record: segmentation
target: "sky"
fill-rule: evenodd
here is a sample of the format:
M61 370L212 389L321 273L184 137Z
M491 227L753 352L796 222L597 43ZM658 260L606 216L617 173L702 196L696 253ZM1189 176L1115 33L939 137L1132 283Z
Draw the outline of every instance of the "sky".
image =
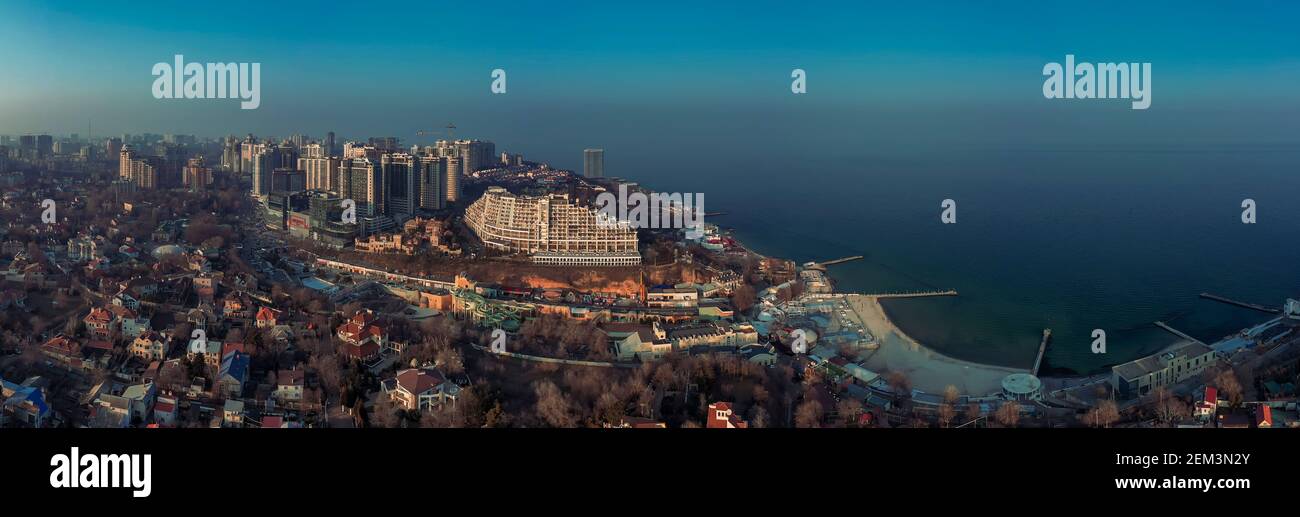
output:
M851 145L836 135L850 129L895 146L933 140L955 145L1160 142L1297 141L1300 113L1300 4L1293 2L904 2L652 2L381 2L134 2L127 6L88 2L8 0L0 11L0 134L38 133L107 135L129 133L316 135L332 130L346 136L394 135L414 143L417 131L457 123L459 135L493 139L506 148L546 149L553 145L579 148L608 137L681 145L740 131L755 131L758 139ZM1050 102L1041 95L1043 64L1062 61L1068 52L1082 61L1152 62L1154 103L1147 112L1129 111L1127 101ZM196 62L261 62L261 108L240 111L237 101L154 99L152 65L171 61L176 53ZM790 72L797 67L808 72L808 94L790 94ZM491 70L507 71L507 93L491 94ZM862 120L880 121L876 127L859 127Z

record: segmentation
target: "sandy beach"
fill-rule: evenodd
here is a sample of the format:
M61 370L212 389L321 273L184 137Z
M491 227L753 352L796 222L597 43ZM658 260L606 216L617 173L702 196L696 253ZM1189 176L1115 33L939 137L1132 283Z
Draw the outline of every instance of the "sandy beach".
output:
M881 374L891 371L903 371L911 381L914 388L925 392L939 394L949 385L955 385L963 395L980 396L1000 392L1002 379L1010 373L1023 373L1029 370L976 363L952 358L933 351L902 332L886 315L877 297L850 294L845 296L859 323L875 336L880 347L876 350L864 352L864 366Z

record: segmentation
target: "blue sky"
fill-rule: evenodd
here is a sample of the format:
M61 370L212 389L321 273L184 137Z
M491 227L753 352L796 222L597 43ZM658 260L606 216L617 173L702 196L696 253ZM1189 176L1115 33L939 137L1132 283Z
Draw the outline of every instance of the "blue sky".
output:
M563 113L628 114L623 124L637 126L639 114L675 109L682 124L691 124L691 114L712 110L803 109L822 114L859 110L944 121L945 113L976 113L988 109L1046 117L1076 110L1046 103L1040 94L1042 65L1074 52L1083 61L1152 61L1155 74L1154 111L1194 110L1239 125L1264 113L1297 114L1300 88L1300 7L1294 2L1087 2L913 2L903 5L881 2L659 2L639 6L616 2L242 2L135 2L127 7L102 3L16 0L0 8L0 133L32 132L84 133L89 122L97 135L130 132L317 134L330 129L345 133L403 134L448 120L488 134L501 131L512 114L532 113L564 126ZM152 99L150 67L179 53L195 61L262 62L262 109L241 112L234 101L169 101ZM810 93L797 99L788 92L791 68L808 70ZM508 71L508 94L491 96L489 72L496 67ZM1116 117L1134 117L1109 106L1101 109ZM1247 113L1235 121L1229 112Z

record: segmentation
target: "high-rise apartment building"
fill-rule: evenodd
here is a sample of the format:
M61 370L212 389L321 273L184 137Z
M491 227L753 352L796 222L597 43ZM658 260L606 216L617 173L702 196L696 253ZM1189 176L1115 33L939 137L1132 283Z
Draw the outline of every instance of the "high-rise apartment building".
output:
M272 191L272 176L275 170L283 168L294 168L297 164L297 151L287 142L277 146L265 145L260 148L252 161L253 193L258 196L264 196Z
M584 163L583 176L591 178L600 178L604 177L603 168L603 149L584 149Z
M489 141L471 140L458 140L452 141L440 140L435 143L436 153L440 156L452 156L459 157L461 161L462 174L466 174L496 166L497 161L495 149L495 144Z
M192 191L202 190L207 188L212 182L212 176L211 169L205 166L202 157L189 159L182 178L183 185Z
M447 159L442 157L425 155L420 157L420 165L418 185L420 204L420 208L427 210L440 210L446 207Z
M387 194L389 210L385 212L399 222L414 216L420 202L420 194L418 182L419 176L419 160L407 153L388 153L381 156L381 166L383 181L388 190Z
M339 193L342 198L353 200L356 204L357 217L366 216L376 216L384 214L387 209L386 189L383 180L382 169L379 163L368 158L344 158L339 165L340 177Z
M444 192L446 201L453 203L460 201L462 193L463 162L461 158L457 156L449 156L444 158L446 166L444 183L446 188Z
M337 192L338 188L338 179L340 159L336 157L317 157L313 158L303 157L298 160L297 168L305 172L306 178L306 188L310 190L321 190Z

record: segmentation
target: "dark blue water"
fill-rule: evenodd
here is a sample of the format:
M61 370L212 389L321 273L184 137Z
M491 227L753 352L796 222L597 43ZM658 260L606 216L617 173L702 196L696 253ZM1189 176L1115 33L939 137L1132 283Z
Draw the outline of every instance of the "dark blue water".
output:
M892 301L885 306L901 328L922 342L957 358L1020 366L1032 365L1043 327L1054 331L1046 362L1051 368L1088 372L1150 353L1175 339L1151 324L1158 319L1208 342L1266 319L1264 314L1198 298L1201 291L1273 306L1300 293L1300 146L1293 141L1298 120L1290 111L1266 110L1251 114L1164 106L1147 112L1093 105L928 109L810 106L774 99L772 105L711 107L705 105L656 110L607 105L582 108L576 135L539 130L559 112L512 116L526 155L550 156L598 143L606 149L606 174L639 181L660 191L705 192L707 210L729 213L709 221L735 229L740 239L764 254L806 261L861 254L866 260L831 267L840 291L869 292L938 288L958 289L960 297ZM947 197L958 201L958 224L940 224L940 202ZM1258 202L1258 224L1242 225L1240 205L1246 197ZM1098 327L1108 333L1108 354L1092 355L1090 333ZM554 164L578 167L579 152Z
M1159 319L1208 342L1266 318L1263 314L1198 298L1203 290L1242 300L1279 305L1286 296L1300 296L1300 248L1297 244L1300 209L1292 200L1300 185L1300 151L1256 146L1248 149L969 150L903 157L881 166L857 165L856 182L830 175L806 174L787 194L808 202L755 204L716 221L736 228L739 237L763 253L805 261L863 253L868 259L831 268L841 290L863 292L941 288L958 289L960 297L888 301L886 307L902 329L922 342L955 357L1019 366L1031 366L1043 327L1053 328L1054 340L1046 359L1052 367L1086 372L1145 354L1173 342L1173 337L1151 324ZM958 201L958 224L940 224L940 201L946 197ZM1097 327L1108 332L1108 354L1092 355L1090 333ZM1258 204L1258 224L1240 223L1241 201L1249 196Z

